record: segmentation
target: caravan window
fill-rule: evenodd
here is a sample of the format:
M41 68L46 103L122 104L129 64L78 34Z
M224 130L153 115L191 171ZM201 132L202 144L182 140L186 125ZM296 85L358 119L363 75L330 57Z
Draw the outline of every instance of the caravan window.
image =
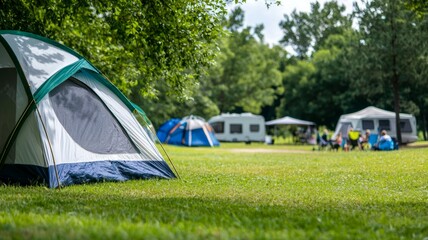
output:
M410 122L410 120L408 119L402 119L404 120L400 120L400 124L401 132L404 133L410 133L412 132L412 128Z
M211 124L212 128L214 129L215 133L224 133L224 122L214 122L212 123Z
M242 124L230 124L230 132L231 134L238 133L242 133Z
M250 132L259 132L260 129L260 125L258 124L250 124Z
M374 125L374 121L372 120L362 120L362 129L365 130L370 129L368 130L373 130L375 129Z
M392 129L390 127L390 120L379 120L379 129L380 131L384 130L388 130Z

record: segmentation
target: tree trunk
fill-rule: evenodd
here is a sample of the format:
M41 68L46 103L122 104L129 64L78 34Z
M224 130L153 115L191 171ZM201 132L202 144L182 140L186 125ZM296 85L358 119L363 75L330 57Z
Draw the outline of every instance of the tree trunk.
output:
M427 139L426 124L426 118L424 112L425 111L421 111L421 118L422 122L421 124L423 135L424 141L428 140Z
M396 126L397 141L401 146L402 142L400 122L400 105L399 82L399 78L397 58L398 58L397 49L397 29L395 21L395 16L393 16L390 21L391 25L391 31L392 35L391 42L391 47L392 55L391 53L392 74L392 78L391 80L393 88L394 104L394 110L395 114Z
M401 146L402 142L401 132L400 119L400 114L399 116L400 110L400 99L399 92L398 75L395 75L394 73L393 82L394 101L394 108L396 124L397 141Z

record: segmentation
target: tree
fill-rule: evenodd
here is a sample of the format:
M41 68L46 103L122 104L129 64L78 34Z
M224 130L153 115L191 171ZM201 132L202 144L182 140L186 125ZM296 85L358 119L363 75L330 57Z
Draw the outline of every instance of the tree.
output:
M360 77L359 81L364 83L359 86L365 85L372 89L374 88L369 83L379 83L385 86L385 88L392 87L392 91L386 93L392 95L394 110L396 114L396 122L397 140L401 144L401 135L400 118L399 118L402 90L401 86L405 86L411 83L412 78L408 67L418 61L421 40L415 35L419 24L417 15L405 8L404 1L400 0L374 0L372 1L362 1L365 5L364 9L360 9L357 5L357 15L359 19L360 32L361 36L359 53L361 61L360 68Z
M319 124L333 127L339 117L343 112L356 107L353 101L354 95L349 90L350 80L347 76L347 70L346 65L349 60L346 56L352 48L351 43L355 37L355 31L351 28L352 16L344 14L345 8L334 1L326 3L322 9L319 3L313 3L310 13L299 13L295 11L289 16L285 15L285 20L280 23L284 31L283 43L294 47L299 60L294 63L290 61L284 71L283 80L284 93L281 97L281 101L277 109L277 116L290 115L315 121Z
M410 0L405 2L406 6L411 10L417 12L421 14L428 13L428 2L425 0Z
M321 47L331 34L341 34L352 26L352 22L351 17L344 14L345 9L345 5L340 5L335 1L325 2L323 9L318 2L311 3L311 10L309 13L293 11L290 15L284 15L284 20L279 24L283 31L284 36L280 42L285 46L292 46L297 55L302 59L307 58L311 52L316 51Z
M349 52L353 51L352 47L356 37L355 31L351 29L341 35L330 35L323 45L318 51L314 52L311 61L316 70L312 76L313 80L313 85L307 93L311 98L309 99L311 108L306 108L309 119L317 119L318 124L333 128L336 123L339 116L343 114L359 110L370 104L369 99L366 98L365 94L360 93L357 88L352 88L352 79L348 75L348 69L353 63L352 58L349 57Z
M207 66L211 65L215 55L214 47L223 31L221 22L225 13L225 3L220 0L156 0L148 1L126 0L111 1L79 0L36 0L0 0L0 28L27 31L57 40L76 50L88 59L106 75L110 78L112 82L128 95L134 90L144 97L155 97L161 95L157 84L160 80L166 87L162 94L169 93L179 95L183 93L189 93L188 89L192 89Z
M244 16L244 13L241 8L237 8L232 12L226 25L230 33L230 37L224 40L221 45L222 53L217 59L217 63L221 65L220 72L211 72L204 81L201 82L202 87L205 91L209 90L211 94L211 98L219 108L221 112L236 111L247 111L255 113L259 113L262 107L266 105L272 104L275 97L275 93L281 90L276 87L280 85L281 77L278 68L278 63L280 58L285 56L285 52L277 48L273 49L263 43L262 26L256 26L253 30L250 26L242 29Z
M215 59L216 63L206 68L206 74L200 80L199 84L193 86L186 95L191 97L182 97L178 99L163 95L156 99L148 101L141 97L137 99L138 94L132 94L133 99L143 106L146 112L153 117L154 124L158 125L170 117L179 117L192 114L200 116L207 119L222 112L231 111L235 112L246 111L259 113L262 107L271 104L280 90L279 86L281 79L278 64L280 58L285 58L286 52L280 47L271 48L263 43L263 25L243 28L244 12L238 7L224 23L228 34L217 41L220 50ZM166 87L160 81L156 88L163 92Z
M406 71L410 82L402 87L403 97L407 100L405 103L408 109L413 109L413 113L418 117L418 123L423 134L424 139L427 140L428 136L427 134L428 110L428 86L425 81L428 79L428 42L425 40L428 39L428 18L417 18L420 19L416 27L413 40L418 42L418 50L414 59L407 67Z
M283 83L284 93L281 97L281 101L279 106L277 109L277 116L281 116L290 115L294 117L303 118L307 119L308 113L313 106L310 102L315 103L313 102L317 100L310 95L313 93L312 88L314 85L314 79L312 77L316 70L315 66L310 61L306 60L299 60L296 64L290 65L286 67L283 77Z

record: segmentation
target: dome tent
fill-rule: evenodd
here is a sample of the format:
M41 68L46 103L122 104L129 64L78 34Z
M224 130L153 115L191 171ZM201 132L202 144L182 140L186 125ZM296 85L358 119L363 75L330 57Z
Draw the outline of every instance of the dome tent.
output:
M160 142L164 143L166 140L170 131L182 120L177 118L172 118L164 123L160 126L157 132L157 136Z
M51 188L79 183L98 181L121 181L138 178L176 178L174 174L157 149L150 135L150 122L142 110L132 103L94 67L84 58L72 50L56 42L33 34L16 31L0 31L0 107L2 114L0 121L0 181L9 183L32 184L45 184ZM140 124L137 118L141 118L144 124Z
M210 125L203 118L195 116L186 116L182 120L174 119L169 120L163 124L161 126L158 131L158 136L161 142L174 145L195 146L219 146L219 142L215 136L214 131Z

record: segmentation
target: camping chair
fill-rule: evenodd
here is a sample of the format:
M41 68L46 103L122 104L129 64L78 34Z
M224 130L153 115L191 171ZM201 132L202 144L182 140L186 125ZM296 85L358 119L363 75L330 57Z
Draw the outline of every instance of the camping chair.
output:
M394 137L392 137L393 145L393 150L398 150L399 149L399 145L397 139Z
M375 144L377 143L379 135L378 137L378 134L370 134L369 137L368 141L369 149L372 149Z
M350 150L352 150L356 147L357 147L361 148L360 147L359 141L360 133L359 131L350 131L348 134L349 142L350 148L351 146Z
M328 141L327 141L323 138L321 137L319 133L317 133L317 137L316 138L318 146L318 150L322 150L328 146L330 145Z

